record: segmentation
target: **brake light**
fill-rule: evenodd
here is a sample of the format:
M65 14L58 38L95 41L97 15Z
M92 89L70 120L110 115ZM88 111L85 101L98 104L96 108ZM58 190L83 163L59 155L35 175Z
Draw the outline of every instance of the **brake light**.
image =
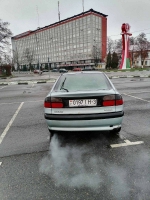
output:
M51 108L51 103L49 102L44 102L44 107L47 108Z
M63 108L63 103L61 98L53 97L49 98L51 97L46 97L44 104L44 107L47 108Z
M59 102L61 103L56 102L52 102L54 103L51 103L51 107L54 108L63 108L63 103Z
M115 106L115 100L111 100L109 101L103 101L103 106Z
M123 105L123 99L119 99L121 100L116 100L116 106L121 105Z
M123 105L123 100L121 95L117 94L116 97L116 106Z
M123 101L122 96L117 94L118 95L108 95L103 97L103 104L101 105L106 106L118 106L123 104Z

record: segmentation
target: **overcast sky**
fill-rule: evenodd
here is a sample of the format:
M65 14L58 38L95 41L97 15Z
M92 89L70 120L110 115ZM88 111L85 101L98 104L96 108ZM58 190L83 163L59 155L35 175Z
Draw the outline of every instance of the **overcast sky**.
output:
M147 33L147 37L150 41L150 0L84 0L84 12L92 8L93 9L104 14L108 15L107 20L108 30L107 35L114 39L118 39L122 37L120 35L121 31L121 27L122 23L129 23L131 27L130 31L135 38L139 33L143 32ZM43 27L50 24L54 23L58 21L58 0L0 0L0 17L3 21L7 21L11 24L9 27L15 36L16 35L25 32L29 30L34 30L38 27ZM81 13L83 10L82 4L82 0L59 0L60 6L60 16L61 20L65 19L74 15Z

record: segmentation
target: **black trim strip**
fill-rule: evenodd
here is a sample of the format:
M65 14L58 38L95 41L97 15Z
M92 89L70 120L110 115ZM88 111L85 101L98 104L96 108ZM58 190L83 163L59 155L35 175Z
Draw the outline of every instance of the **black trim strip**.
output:
M104 113L88 114L46 114L45 112L45 116L44 114L45 119L50 120L69 120L67 121L76 120L89 120L102 119L117 118L124 116L124 112L122 111L118 112L108 113Z

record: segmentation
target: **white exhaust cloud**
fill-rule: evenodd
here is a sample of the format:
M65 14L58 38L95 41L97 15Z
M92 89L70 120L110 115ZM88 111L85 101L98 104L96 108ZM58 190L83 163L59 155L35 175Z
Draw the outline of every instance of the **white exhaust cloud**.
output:
M97 172L98 171L98 167L97 158L95 157L89 158L91 159L86 160L86 156L89 152L89 150L85 147L72 147L68 146L64 147L61 147L58 139L55 135L52 139L50 146L50 152L48 157L46 157L41 161L40 166L40 172L41 172L50 176L54 179L57 186L64 185L72 187L79 187L79 188L83 186L89 187L94 189L98 188L102 180L100 176Z
M45 157L44 157L40 163L40 172L45 174L49 176L53 179L55 186L59 187L60 186L64 186L74 188L83 188L87 187L99 193L100 189L106 187L109 192L109 195L112 195L116 200L120 200L120 199L129 197L129 195L133 190L133 184L129 178L130 169L127 166L132 165L136 167L139 162L142 157L144 161L148 165L148 158L143 155L139 154L139 157L135 159L137 161L130 160L130 158L126 157L127 161L127 165L123 165L126 167L123 167L117 159L113 158L113 162L110 158L105 157L105 155L102 159L102 152L94 154L93 151L93 145L90 145L94 142L83 145L74 145L76 144L70 145L66 143L64 147L55 134L51 141L49 154ZM144 180L142 180L142 187L141 185L139 179L137 184L135 182L135 187L144 189ZM135 174L131 174L133 177L133 182L136 177L134 176L138 174L136 169ZM99 141L94 144L99 146ZM142 162L140 166L143 166ZM130 152L127 151L125 154ZM105 141L100 141L102 143ZM117 163L112 163L115 161ZM141 194L138 195L141 196Z

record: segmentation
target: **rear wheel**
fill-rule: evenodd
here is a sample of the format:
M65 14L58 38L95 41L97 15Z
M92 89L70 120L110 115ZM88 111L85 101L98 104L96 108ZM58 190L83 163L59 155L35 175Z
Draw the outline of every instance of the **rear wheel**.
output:
M49 130L50 136L50 142L55 133L53 130Z
M114 129L110 131L110 133L115 134L119 133L121 131L121 127Z

